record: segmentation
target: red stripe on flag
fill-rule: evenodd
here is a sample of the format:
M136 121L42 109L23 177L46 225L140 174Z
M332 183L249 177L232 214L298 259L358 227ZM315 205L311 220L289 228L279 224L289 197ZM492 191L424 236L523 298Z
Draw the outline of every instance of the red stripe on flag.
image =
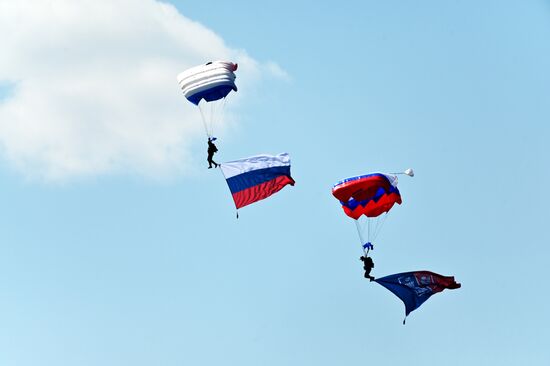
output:
M246 189L233 194L233 198L237 209L266 198L279 191L288 184L293 185L296 183L291 177L285 176L280 176L274 179L252 187Z

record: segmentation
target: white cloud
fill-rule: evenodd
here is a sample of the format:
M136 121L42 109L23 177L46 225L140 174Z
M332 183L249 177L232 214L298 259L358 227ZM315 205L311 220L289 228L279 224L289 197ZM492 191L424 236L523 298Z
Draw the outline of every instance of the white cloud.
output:
M289 74L277 64L273 62L267 62L265 65L265 69L271 74L276 77L286 81L291 81L291 78Z
M228 59L239 63L237 96L264 71L287 79L285 71L273 63L260 64L242 51L228 48L220 37L206 27L183 16L171 5L151 0L0 0L0 80L15 85L9 97L0 101L0 145L5 158L27 176L54 181L110 173L129 172L152 176L164 176L184 172L190 166L188 153L191 142L204 137L200 114L180 93L175 78L178 73L189 67L214 59Z

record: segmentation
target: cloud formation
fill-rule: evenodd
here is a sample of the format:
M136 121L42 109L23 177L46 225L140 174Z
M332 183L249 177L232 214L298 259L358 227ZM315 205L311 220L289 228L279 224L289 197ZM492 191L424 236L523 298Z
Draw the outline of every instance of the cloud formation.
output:
M225 59L239 62L238 86L253 82L263 70L280 77L287 74L271 61L263 65L248 57L244 51L230 49L219 36L204 26L185 17L171 5L153 0L1 0L0 5L0 45L2 49L0 60L0 82L14 86L9 95L0 101L0 143L2 156L26 176L53 181L61 181L78 177L125 172L155 177L184 172L189 167L188 152L191 141L204 137L199 112L182 97L175 79L177 74L187 68L213 59Z

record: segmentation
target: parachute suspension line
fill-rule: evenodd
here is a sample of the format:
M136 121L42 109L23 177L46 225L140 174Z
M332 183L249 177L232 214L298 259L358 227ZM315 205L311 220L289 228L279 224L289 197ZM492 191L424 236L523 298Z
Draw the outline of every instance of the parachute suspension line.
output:
M209 115L208 128L210 137L211 136L213 136L213 128L214 114L215 108L214 110L215 102L210 102L209 105L210 110Z
M212 106L212 117L210 126L211 130L211 134L214 135L214 127L219 118L219 104L218 102L214 102Z
M361 246L364 252L366 253L365 250L364 246L363 246L365 243L362 232L361 223L360 224L359 220L355 220L354 219L357 230L360 241Z
M371 220L367 218L368 227L368 231L367 240L370 242L372 238L371 233Z
M208 138L212 137L209 131L208 132L206 117L204 114L204 112L200 103L199 101L198 107L201 114L201 118L205 132Z
M379 216L376 221L376 226L373 233L372 239L373 241L376 239L385 223L386 220L389 213L390 212L386 212L382 217Z
M222 116L224 111L227 99L224 96L223 100L214 101L207 103L205 102L206 106L204 108L207 110L203 110L200 104L199 105L200 110L203 118L203 123L208 137L213 137L214 135L215 128ZM208 116L205 115L205 112L208 112Z
M354 220L355 222L362 248L365 254L368 254L369 250L373 248L369 238L367 234L367 236L366 241L363 234L365 231L365 227L369 224L369 220L367 219L365 223L361 223L359 219L358 220Z
M361 243L366 253L373 248L373 243L377 238L381 230L384 225L387 218L388 213L385 213L383 216L379 216L375 218L364 217L362 216L355 221L356 226Z
M210 104L209 102L210 107L210 111L209 116L210 114L210 120L208 121L209 131L209 135L212 136L213 136L213 125L215 118L215 102L211 102Z
M373 244L372 243L376 238L376 225L374 229L372 227L373 221L377 222L378 220L378 216L375 221L370 218L367 218L368 226L368 241L370 245L371 248L373 248Z
M211 116L212 114L212 120L210 125L211 127L211 132L213 135L215 127L221 119L221 115L223 117L226 104L227 97L224 97L222 101L220 102L213 103Z
M375 240L378 234L381 220L382 220L380 216L379 215L376 219L375 223L375 227L374 227L372 235L372 239Z
M368 253L368 250L373 249L372 240L371 233L370 235L371 227L371 219L365 216L363 217L364 222L362 228L362 232L364 233L366 228L367 235L366 242L363 243L363 247L368 249L367 251Z

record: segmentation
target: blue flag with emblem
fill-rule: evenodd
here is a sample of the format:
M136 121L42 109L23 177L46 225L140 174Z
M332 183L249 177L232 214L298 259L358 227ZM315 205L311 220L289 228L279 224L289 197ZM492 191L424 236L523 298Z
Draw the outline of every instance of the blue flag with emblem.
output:
M431 296L446 289L456 289L461 287L461 284L456 282L454 277L444 276L428 271L415 271L395 274L376 279L375 281L389 290L402 300L405 305L405 318L413 311L419 307ZM406 320L403 320L404 325Z

